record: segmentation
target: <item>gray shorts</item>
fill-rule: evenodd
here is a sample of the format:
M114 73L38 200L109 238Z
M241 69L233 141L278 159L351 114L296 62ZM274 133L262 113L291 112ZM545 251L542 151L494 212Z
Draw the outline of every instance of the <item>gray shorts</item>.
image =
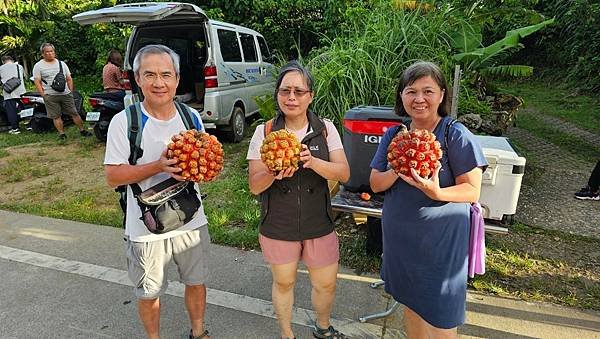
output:
M47 112L47 117L51 119L59 118L63 112L64 113L73 116L78 114L74 101L74 97L72 93L62 95L45 95L43 97Z
M160 297L166 290L168 286L166 270L167 264L173 259L178 268L180 282L186 285L203 285L208 277L207 258L210 241L207 225L173 238L149 242L139 242L127 241L127 258L129 279L133 282L136 296L141 299L154 299Z

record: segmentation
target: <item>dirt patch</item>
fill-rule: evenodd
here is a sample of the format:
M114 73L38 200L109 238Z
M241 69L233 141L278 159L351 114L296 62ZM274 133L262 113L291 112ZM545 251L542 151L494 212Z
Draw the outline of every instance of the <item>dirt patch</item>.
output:
M34 144L6 148L8 156L0 158L0 171L2 175L0 190L0 204L12 204L21 202L50 204L71 197L79 192L111 192L104 179L103 165L104 149L104 144L91 144L70 143L62 145Z

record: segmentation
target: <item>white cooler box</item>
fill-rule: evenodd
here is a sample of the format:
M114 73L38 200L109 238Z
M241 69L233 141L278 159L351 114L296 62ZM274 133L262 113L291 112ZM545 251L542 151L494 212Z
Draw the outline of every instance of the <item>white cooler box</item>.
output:
M489 165L487 169L483 174L481 192L479 201L483 208L484 218L488 219L501 221L509 224L513 222L513 218L516 211L520 190L522 180L525 168L526 159L518 155L514 150L506 138L502 137L486 136L477 136L482 147L486 159Z

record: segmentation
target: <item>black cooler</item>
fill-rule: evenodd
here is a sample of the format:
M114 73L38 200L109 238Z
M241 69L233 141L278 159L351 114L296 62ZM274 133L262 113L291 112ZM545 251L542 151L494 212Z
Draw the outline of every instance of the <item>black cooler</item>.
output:
M351 192L372 192L369 183L370 171L371 173L370 163L377 150L381 138L387 129L400 123L408 121L408 117L401 117L395 114L392 106L357 106L347 111L344 117L343 126L344 124L343 139L344 148L350 167L350 171L351 175L349 181L344 185L345 189Z

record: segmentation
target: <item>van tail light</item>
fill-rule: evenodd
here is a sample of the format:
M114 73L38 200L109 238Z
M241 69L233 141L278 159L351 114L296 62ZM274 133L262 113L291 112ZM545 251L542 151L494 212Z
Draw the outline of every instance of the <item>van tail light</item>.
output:
M205 84L205 88L214 88L218 87L217 69L216 66L212 65L204 68Z
M129 77L129 74L127 70L123 70L121 73L121 76L123 80L123 86L125 90L131 90L131 85Z
M362 134L382 136L386 132L388 128L399 125L401 123L397 121L380 121L358 120L344 120L344 127L352 133L357 134Z
M27 105L28 105L32 102L31 101L29 97L21 97L21 99L20 99L22 103L22 104Z
M102 104L102 101L100 99L94 98L89 98L89 104L93 107L95 108L96 107Z

